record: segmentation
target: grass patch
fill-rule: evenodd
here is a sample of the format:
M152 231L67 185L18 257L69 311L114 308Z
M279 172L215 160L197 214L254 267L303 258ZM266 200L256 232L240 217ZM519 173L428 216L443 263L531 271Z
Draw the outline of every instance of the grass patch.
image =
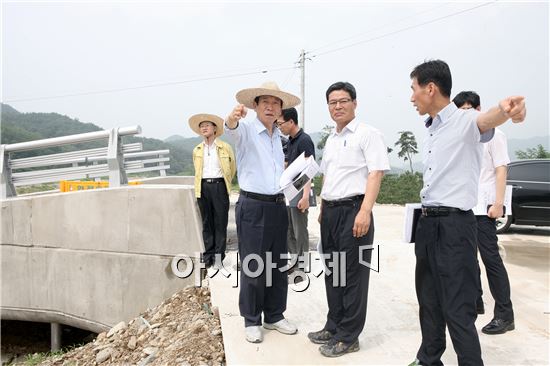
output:
M23 365L28 366L34 366L39 364L43 362L48 358L50 357L59 356L67 352L69 350L63 349L62 350L36 353L26 355L25 358Z

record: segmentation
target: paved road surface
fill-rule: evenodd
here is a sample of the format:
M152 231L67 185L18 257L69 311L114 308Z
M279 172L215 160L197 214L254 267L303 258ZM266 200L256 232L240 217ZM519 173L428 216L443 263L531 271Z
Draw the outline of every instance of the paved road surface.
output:
M255 365L259 364L282 365L322 365L339 364L372 365L406 365L414 359L420 340L417 303L414 286L414 269L415 261L413 245L401 243L404 208L400 206L386 205L377 205L374 210L375 220L375 243L378 247L379 271L371 273L367 318L367 323L360 337L360 351L334 359L324 358L318 351L318 346L307 341L307 332L322 329L327 309L323 278L309 274L309 288L299 293L297 285L290 285L286 317L299 327L298 335L290 336L264 330L264 342L259 344L247 343L244 338L244 322L238 312L238 290L235 286L235 272L233 266L236 252L231 252L225 265L233 272L228 279L218 274L211 279L213 304L219 306L227 361L227 365ZM485 292L486 314L479 316L477 323L485 365L550 365L549 347L550 333L549 279L550 257L550 228L513 227L511 232L500 236L506 266L511 280L516 330L503 335L491 336L480 333L480 328L491 320L493 304L485 274L483 278L483 287ZM310 209L310 232L312 246L318 241L319 229L316 221L317 209ZM442 360L446 364L457 364L456 355L448 336L447 349ZM230 225L231 248L236 248L236 236L232 219ZM312 272L319 271L320 263L316 262L312 264Z

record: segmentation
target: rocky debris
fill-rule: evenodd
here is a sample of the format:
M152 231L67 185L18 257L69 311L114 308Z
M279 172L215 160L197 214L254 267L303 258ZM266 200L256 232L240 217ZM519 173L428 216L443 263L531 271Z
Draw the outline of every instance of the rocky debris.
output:
M153 309L149 309L138 317L126 323L121 321L107 332L100 333L94 341L62 355L50 357L40 364L44 366L65 365L148 365L219 365L225 363L225 356L218 310L211 308L209 288L203 288L189 287L178 292Z

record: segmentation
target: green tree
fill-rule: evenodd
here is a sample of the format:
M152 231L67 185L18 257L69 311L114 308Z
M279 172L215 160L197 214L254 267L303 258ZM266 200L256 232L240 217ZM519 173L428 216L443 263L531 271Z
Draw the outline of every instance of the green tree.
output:
M319 150L323 150L325 146L326 142L334 127L335 126L327 125L323 127L321 137L317 144L317 147Z
M410 172L414 173L412 165L412 155L417 154L418 152L418 148L416 140L414 134L410 131L399 131L400 137L398 141L393 145L401 147L397 157L404 158L404 162L409 161L410 167Z
M525 151L521 150L517 150L515 153L518 159L535 159L550 158L550 152L544 148L540 143L537 147L533 148L529 148Z

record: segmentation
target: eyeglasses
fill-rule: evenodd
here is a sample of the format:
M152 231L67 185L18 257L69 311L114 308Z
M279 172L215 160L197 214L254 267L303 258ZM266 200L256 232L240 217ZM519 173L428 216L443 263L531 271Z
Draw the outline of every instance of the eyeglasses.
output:
M339 103L341 106L345 106L347 103L351 102L351 99L347 98L343 98L345 99L336 100L332 100L328 102L329 107L332 108L336 107Z
M274 122L278 125L276 126L280 126L290 121L291 120L287 121L281 120L283 121L276 120L278 121L276 121Z

